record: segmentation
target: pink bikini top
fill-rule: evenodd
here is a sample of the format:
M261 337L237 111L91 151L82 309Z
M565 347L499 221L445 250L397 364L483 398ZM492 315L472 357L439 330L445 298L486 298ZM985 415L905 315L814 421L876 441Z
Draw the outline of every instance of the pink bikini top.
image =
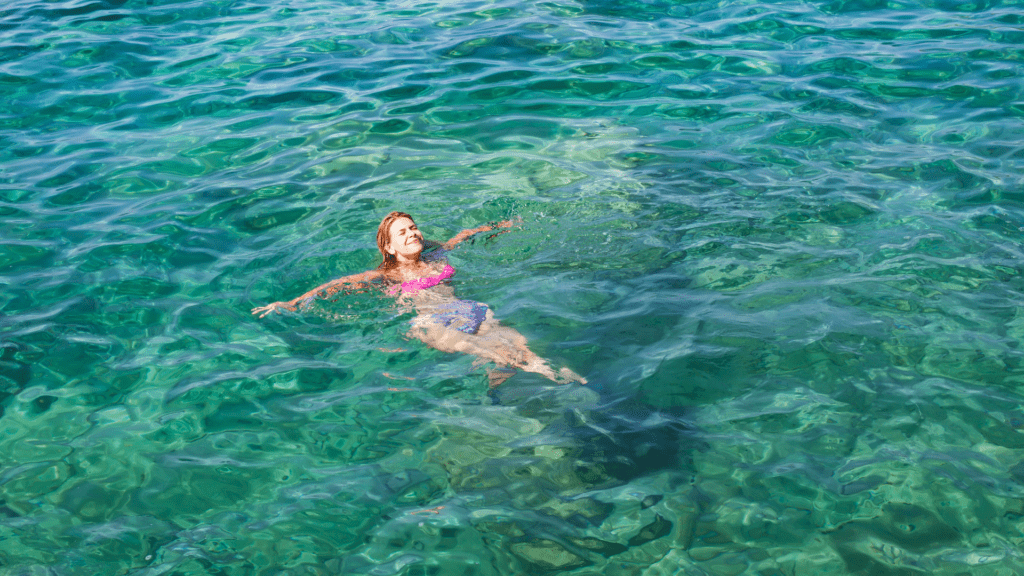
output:
M404 282L399 286L393 286L387 289L388 295L396 295L400 292L404 293L415 292L436 286L445 280L452 277L456 271L451 265L446 264L441 273L436 276L427 276Z

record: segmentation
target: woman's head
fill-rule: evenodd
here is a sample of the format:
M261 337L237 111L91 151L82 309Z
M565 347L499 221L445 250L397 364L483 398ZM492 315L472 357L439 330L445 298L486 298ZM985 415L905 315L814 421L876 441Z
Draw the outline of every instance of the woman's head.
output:
M411 216L405 212L393 211L384 217L378 228L377 235L377 245L383 259L378 269L385 270L395 267L398 263L398 255L418 254L422 249L422 236L419 232ZM417 237L419 242L408 242L411 237Z

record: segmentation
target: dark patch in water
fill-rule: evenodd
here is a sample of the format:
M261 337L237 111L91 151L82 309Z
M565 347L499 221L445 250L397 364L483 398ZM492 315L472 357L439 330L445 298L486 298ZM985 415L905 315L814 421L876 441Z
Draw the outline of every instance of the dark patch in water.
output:
M629 546L640 546L647 543L670 534L674 524L661 516L657 515L654 521L642 528L639 533L629 540Z
M646 509L650 507L655 505L663 499L663 495L650 495L645 498L641 503L641 509Z
M837 551L843 559L850 573L896 576L919 574L920 570L883 564L866 552L870 547L878 547L878 541L892 544L896 548L920 555L945 546L954 546L962 542L963 536L931 511L916 505L907 503L888 503L883 506L878 518L850 521L829 532Z
M0 416L4 415L4 403L6 399L17 394L26 387L31 379L31 369L29 365L18 360L17 355L19 348L16 344L8 344L0 345Z
M631 400L617 404L613 409L587 413L567 412L566 417L569 433L580 444L575 456L579 461L577 472L582 480L598 484L603 480L614 480L625 482L666 469L688 470L692 468L688 452L703 445L695 437L695 429L676 414L681 410L660 411L646 404Z

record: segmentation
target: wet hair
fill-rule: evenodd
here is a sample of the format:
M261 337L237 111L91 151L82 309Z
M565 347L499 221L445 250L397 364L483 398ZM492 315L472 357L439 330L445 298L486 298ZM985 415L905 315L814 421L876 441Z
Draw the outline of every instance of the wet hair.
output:
M378 228L377 235L377 245L383 259L382 263L376 269L382 272L389 271L397 265L397 259L395 255L387 253L385 248L390 241L390 227L397 219L406 218L413 220L412 216L406 213L397 211L392 211L384 217Z

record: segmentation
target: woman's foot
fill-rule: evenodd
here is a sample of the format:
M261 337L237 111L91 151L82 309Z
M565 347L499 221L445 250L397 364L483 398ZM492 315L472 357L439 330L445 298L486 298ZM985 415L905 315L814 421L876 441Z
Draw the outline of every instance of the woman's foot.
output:
M540 374L552 381L558 384L567 384L575 382L586 385L587 380L575 372L568 368L562 368L556 373L546 361L539 357L534 356L531 361L520 366L522 369Z
M562 367L553 379L556 383L563 384L567 384L577 382L583 385L587 385L587 380L567 367Z
M489 388L494 389L498 387L515 374L516 370L513 368L496 368L492 369L487 369L487 373L489 382Z

